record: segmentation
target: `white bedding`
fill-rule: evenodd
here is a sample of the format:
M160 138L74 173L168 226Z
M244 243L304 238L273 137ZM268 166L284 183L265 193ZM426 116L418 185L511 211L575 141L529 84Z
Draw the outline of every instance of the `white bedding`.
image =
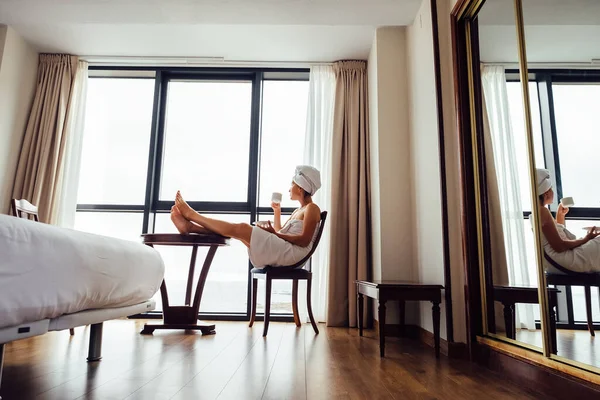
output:
M5 215L0 215L0 328L14 326L29 322L55 318L61 315L91 309L128 306L141 303L151 298L158 291L164 275L164 264L158 252L144 244L75 231Z

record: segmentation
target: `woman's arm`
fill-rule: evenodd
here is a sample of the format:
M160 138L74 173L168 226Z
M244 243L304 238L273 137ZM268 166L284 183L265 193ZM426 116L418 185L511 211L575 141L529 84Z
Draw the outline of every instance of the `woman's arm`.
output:
M595 229L590 230L584 238L573 240L566 240L561 238L559 234L551 214L547 208L541 207L542 230L544 235L552 248L559 253L578 247L586 243L590 240L598 236L598 233L594 233Z
M282 204L273 202L272 201L271 206L274 212L274 221L273 226L276 231L282 230L281 229L282 225L281 224L281 205Z
M306 247L310 244L316 228L320 220L320 208L314 204L310 204L306 209L304 213L303 230L301 234L299 235L282 234L276 231L273 226L262 229L264 229L293 244L302 247Z

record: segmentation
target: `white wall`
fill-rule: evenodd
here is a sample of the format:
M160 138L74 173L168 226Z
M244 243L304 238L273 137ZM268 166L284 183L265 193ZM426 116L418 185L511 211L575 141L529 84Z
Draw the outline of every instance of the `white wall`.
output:
M385 27L377 30L368 63L371 151L373 254L374 279L406 279L427 283L444 284L444 270L437 107L431 13L429 0L424 0L413 24L409 27ZM456 0L438 0L438 5L443 113L445 144L450 257L453 309L454 341L466 342L463 257L462 252L458 146L455 115L452 52L449 14ZM407 322L417 324L432 332L431 304L426 303L408 303L407 308ZM388 307L387 323L396 323L397 308ZM447 339L444 302L442 306L441 335Z
M414 236L413 241L417 281L422 283L433 284L444 284L443 234L441 209L442 205L440 183L439 142L438 133L436 85L434 65L433 39L430 1L424 0L413 24L407 28L407 51L409 83L410 125L412 196L411 209L413 217ZM420 326L433 333L431 304L420 302ZM441 323L441 338L446 338L446 323ZM445 321L445 306L442 302L442 321Z
M371 163L373 251L373 274L375 279L395 280L413 280L412 229L412 219L409 207L411 186L410 167L410 149L408 131L408 116L406 62L406 27L383 27L377 29L368 62ZM386 318L388 323L398 323L397 305L390 302ZM407 307L407 322L411 322L411 312Z
M12 192L13 182L26 124L35 89L38 60L38 52L14 31L11 27L1 26L0 31L0 77L0 189L0 212L4 213L8 211Z
M380 185L379 178L380 174L379 165L379 145L378 134L379 130L378 115L378 89L377 58L377 37L374 35L372 46L367 63L368 83L369 121L370 143L370 157L371 163L370 167L371 189L370 197L371 209L372 249L372 256L373 280L382 280L382 268L381 253L382 249L381 226L381 218Z

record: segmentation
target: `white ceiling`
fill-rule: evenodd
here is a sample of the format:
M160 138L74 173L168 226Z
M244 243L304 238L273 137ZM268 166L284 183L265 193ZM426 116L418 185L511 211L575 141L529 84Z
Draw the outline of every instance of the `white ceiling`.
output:
M9 25L43 52L63 52L81 55L122 56L150 56L223 57L232 61L332 61L344 58L367 59L376 26L411 25L422 0L0 0L0 23Z

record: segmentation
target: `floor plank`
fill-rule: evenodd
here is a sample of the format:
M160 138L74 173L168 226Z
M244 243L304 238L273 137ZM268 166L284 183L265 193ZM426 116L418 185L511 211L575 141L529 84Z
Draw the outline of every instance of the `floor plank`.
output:
M278 354L264 389L262 399L269 400L294 399L307 399L306 390L306 369L305 346L305 335L314 335L312 328L304 329L298 328L293 324L287 324L283 335Z
M557 329L557 351L560 356L599 368L600 368L600 341L597 341L595 336L591 336L588 330L575 330ZM542 348L542 335L540 330L517 330L517 340Z
M246 322L216 322L218 334L205 336L177 331L157 331L151 336L141 336L139 332L145 320L124 320L108 321L104 326L103 359L98 363L85 363L90 328L78 328L73 338L66 332L55 332L6 345L5 372L0 390L3 400L54 399L201 399L403 399L410 400L459 399L536 399L530 389L517 387L505 381L498 375L468 362L436 358L432 349L409 339L388 338L385 358L379 358L378 340L373 331L366 331L364 338L359 337L356 329L320 327L321 334L316 335L309 324L298 328L293 323L271 323L268 336L262 338L262 322L249 329Z

